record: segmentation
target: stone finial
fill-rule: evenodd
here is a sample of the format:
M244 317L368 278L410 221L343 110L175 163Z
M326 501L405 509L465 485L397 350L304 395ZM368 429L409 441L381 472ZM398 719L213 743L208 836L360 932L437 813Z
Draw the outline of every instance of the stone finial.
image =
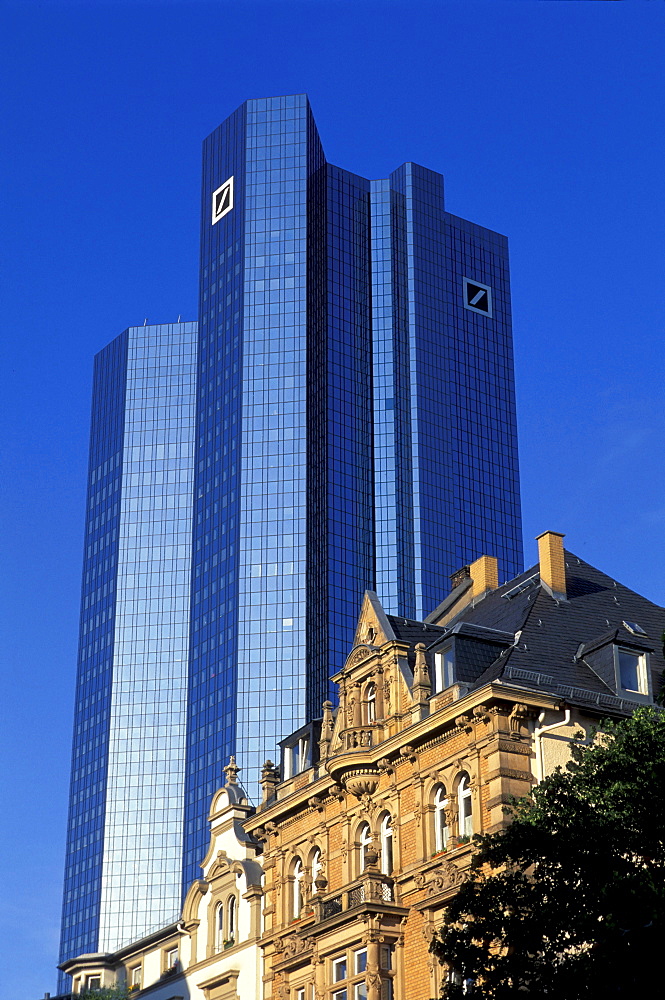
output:
M330 746L334 724L333 715L333 706L331 701L327 700L323 702L323 715L319 745L319 754L321 760L325 760L329 754Z
M427 715L429 710L429 704L428 700L431 694L431 684L425 652L426 648L424 643L418 643L415 647L415 656L414 677L412 690L413 706L412 722L416 722Z
M279 783L279 771L270 759L265 761L262 769L260 783L262 787L262 803L264 804L274 799L276 792L276 788Z
M241 769L236 764L236 760L234 755L230 755L229 763L223 770L226 776L226 785L237 785L237 776Z
M425 651L426 647L424 643L417 643L415 649L414 690L420 688L427 688L427 697L430 693L431 685Z

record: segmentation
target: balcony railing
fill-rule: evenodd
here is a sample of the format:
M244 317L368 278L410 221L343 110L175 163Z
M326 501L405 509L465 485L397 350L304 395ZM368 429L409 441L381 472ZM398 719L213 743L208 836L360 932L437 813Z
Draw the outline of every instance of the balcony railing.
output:
M363 875L352 883L343 892L332 895L315 894L312 898L312 908L317 922L333 917L347 910L376 903L383 904L396 902L394 882L390 877L378 872L366 871Z

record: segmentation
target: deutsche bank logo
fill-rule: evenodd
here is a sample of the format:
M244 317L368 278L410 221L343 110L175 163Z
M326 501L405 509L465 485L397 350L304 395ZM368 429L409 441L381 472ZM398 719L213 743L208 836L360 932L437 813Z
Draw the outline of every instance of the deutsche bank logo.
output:
M233 207L233 177L231 177L213 192L212 199L212 223L213 225L231 211Z
M467 278L463 278L464 292L464 307L488 317L492 317L492 291L490 287L471 280Z

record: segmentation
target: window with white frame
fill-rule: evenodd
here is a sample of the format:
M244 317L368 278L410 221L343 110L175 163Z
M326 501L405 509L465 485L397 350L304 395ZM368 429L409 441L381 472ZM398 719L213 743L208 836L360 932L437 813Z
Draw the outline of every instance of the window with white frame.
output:
M230 895L227 901L226 940L227 944L235 942L236 936L236 927L237 901L235 895Z
M390 814L386 813L381 820L380 830L381 860L381 872L388 875L392 873L394 865L393 846L393 832Z
M142 978L142 965L136 965L130 968L128 977L129 979L130 987L137 988L141 988Z
M371 725L376 721L376 687L374 683L370 683L367 687L366 692L366 724Z
M310 766L310 744L309 735L303 735L296 743L289 747L284 747L284 766L285 770L284 779L288 779L305 770Z
M618 684L617 685L620 690L630 695L636 695L649 696L650 692L648 669L648 657L646 653L617 646L615 650L615 664Z
M317 848L312 852L310 864L312 884L313 888L312 891L316 891L316 887L314 885L315 880L319 875L322 869L321 858L321 852L319 848Z
M367 1000L366 974L368 963L367 947L352 948L332 958L330 964L330 978L333 988L331 992L331 1000ZM379 956L381 983L381 1000L393 1000L393 991L392 978L394 974L392 958L393 945L381 945Z
M337 957L332 959L332 979L333 983L344 981L347 979L347 957L345 953L343 956Z
M436 653L435 656L435 674L434 693L440 692L451 686L455 682L454 669L454 658L452 645Z
M224 911L223 904L219 903L216 908L215 913L215 951L221 951L224 947Z
M449 803L444 785L438 785L435 792L434 799L434 839L435 853L447 849L449 831L448 830L446 813Z
M302 863L299 858L295 863L293 870L292 897L292 919L296 919L300 917L303 905L303 885L304 871Z
M473 833L472 808L472 794L470 784L470 778L467 773L463 773L459 779L457 791L458 801L458 821L459 835L462 837L471 837Z
M166 970L174 969L178 963L179 953L178 946L175 946L166 950L165 957L165 966Z
M101 975L91 975L86 977L86 989L91 991L96 990L101 990Z
M363 823L360 828L358 836L359 842L359 874L362 874L366 867L367 863L367 853L372 843L371 831L368 823Z

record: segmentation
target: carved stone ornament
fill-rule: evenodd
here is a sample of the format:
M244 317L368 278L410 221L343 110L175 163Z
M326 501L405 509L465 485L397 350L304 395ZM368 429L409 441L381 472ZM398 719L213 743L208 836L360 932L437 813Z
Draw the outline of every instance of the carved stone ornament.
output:
M430 915L424 916L422 930L422 935L426 942L431 942L434 936L435 930L435 925L433 920Z
M460 886L465 879L464 875L455 864L447 859L443 859L436 867L426 872L420 872L415 875L414 882L418 888L426 888L427 895L430 896Z
M365 646L357 649L353 652L347 661L346 665L347 667L352 667L369 658L372 654L372 650L371 650Z
M527 704L515 703L509 717L509 721L511 734L511 738L515 739L519 739L521 735L521 728L523 721L528 717L529 711Z
M375 791L378 785L379 775L377 771L355 771L348 774L343 778L346 789L358 798L365 795L372 795Z
M287 959L301 953L305 948L305 943L296 933L291 933L282 938L276 939L274 945L275 952L284 958Z
M467 715L461 715L454 719L455 726L468 732L472 732L471 718Z

